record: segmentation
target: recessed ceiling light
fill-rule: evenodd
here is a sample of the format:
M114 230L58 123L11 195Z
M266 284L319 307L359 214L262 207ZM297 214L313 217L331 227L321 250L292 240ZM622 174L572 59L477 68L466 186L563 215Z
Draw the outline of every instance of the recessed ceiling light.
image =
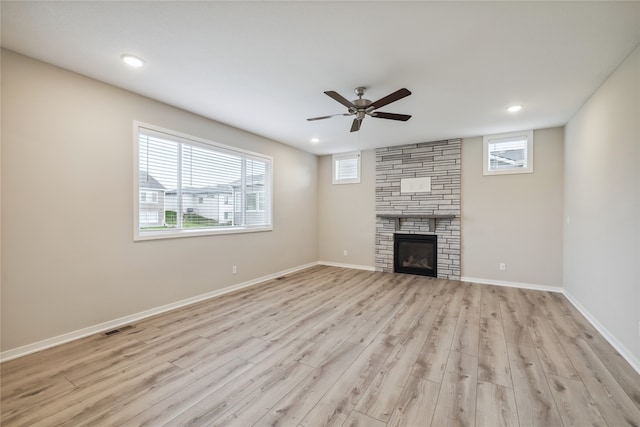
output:
M144 61L140 58L133 55L127 54L123 54L122 56L121 54L121 59L127 64L132 67L137 67L135 68L141 67L144 65Z
M312 137L310 141L313 143L317 143L320 142L320 139L316 137L313 138Z
M519 111L523 108L522 105L511 105L513 106L509 106L506 110L511 113L514 113Z

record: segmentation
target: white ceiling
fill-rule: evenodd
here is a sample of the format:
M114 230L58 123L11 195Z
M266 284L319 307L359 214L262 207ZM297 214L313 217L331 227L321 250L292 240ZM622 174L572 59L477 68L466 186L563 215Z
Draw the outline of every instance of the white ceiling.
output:
M400 2L396 1L314 2L166 2L24 2L1 1L3 47L316 154L322 154L563 125L640 41L640 2ZM309 123L305 118L346 112L346 108L322 93L333 89L348 99L355 99L354 87L367 86L367 98L375 100L405 86L414 94L380 109L381 111L414 115L407 123L366 117L360 132L349 133L352 117L339 117ZM119 60L122 53L136 54L147 61L142 69L130 69ZM517 114L507 113L504 108L517 102L525 107ZM309 142L313 136L322 140L316 144Z

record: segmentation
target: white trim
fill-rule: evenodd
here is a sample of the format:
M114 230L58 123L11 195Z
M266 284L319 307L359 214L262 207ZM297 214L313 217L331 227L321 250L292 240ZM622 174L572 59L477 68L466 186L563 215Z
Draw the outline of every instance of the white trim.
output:
M563 289L563 294L571 303L591 324L614 348L631 366L640 375L640 359L636 358L631 351L630 351L611 333L584 307L567 291Z
M468 277L460 277L460 281L491 285L507 287L535 290L553 292L557 292L562 293L564 288L560 287L534 284L518 282L498 281L498 280Z
M176 229L169 231L151 231L141 234L134 238L134 242L139 242L149 240L167 239L200 236L218 235L247 233L260 232L266 232L273 231L273 225L267 226L221 226L215 229L210 228L206 229Z
M272 279L318 265L317 261L278 272L241 283L171 303L102 323L54 337L50 338L0 353L0 362L4 362L10 360L43 350L101 332L107 331L116 328L159 314L189 305L222 295L268 281Z
M370 266L358 265L350 264L338 263L327 261L318 261L318 265L332 266L333 267L348 268L361 270L372 271L376 271L374 266Z

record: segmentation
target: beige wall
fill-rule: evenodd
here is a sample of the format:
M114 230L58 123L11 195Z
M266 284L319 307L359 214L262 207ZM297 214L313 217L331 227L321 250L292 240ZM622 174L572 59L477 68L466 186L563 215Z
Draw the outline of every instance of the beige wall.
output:
M373 268L375 252L374 248L375 240L375 150L362 151L361 164L361 184L332 184L332 156L324 156L319 159L318 191L319 197L319 257L321 261L328 262L354 265ZM344 256L344 250L349 254Z
M565 169L564 284L567 292L624 347L640 362L639 324L640 320L640 47L635 50L573 117L566 126L565 141L566 146Z
M463 139L462 147L462 276L479 280L562 287L562 220L563 198L563 128L554 128L534 131L534 172L530 174L483 176L483 137ZM506 265L506 271L499 271L500 262Z
M292 148L203 118L163 104L7 51L2 51L2 351L11 349L316 261L318 257L317 157ZM274 156L274 231L268 232L134 242L132 238L132 188L133 119L245 149ZM232 275L232 265L238 265L238 275Z

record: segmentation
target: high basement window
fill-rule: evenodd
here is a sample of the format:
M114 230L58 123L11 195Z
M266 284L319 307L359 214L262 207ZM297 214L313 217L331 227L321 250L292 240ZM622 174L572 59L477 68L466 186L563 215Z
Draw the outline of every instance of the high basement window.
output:
M486 136L483 139L483 157L484 175L531 173L533 172L533 130L517 132Z
M360 151L347 153L337 154L332 156L333 164L333 184L343 184L360 183Z
M168 130L136 122L135 127L134 200L134 240L138 240L271 230L272 226L272 157L235 148Z

